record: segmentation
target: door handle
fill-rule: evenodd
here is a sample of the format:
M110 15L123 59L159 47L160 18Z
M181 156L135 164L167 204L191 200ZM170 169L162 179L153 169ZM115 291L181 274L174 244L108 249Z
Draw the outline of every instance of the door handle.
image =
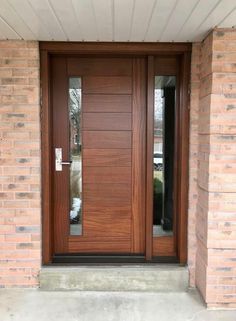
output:
M55 170L58 171L62 171L62 165L71 165L72 161L62 161L62 148L55 148Z
M72 161L65 162L67 161L63 162L62 160L61 165L71 165Z

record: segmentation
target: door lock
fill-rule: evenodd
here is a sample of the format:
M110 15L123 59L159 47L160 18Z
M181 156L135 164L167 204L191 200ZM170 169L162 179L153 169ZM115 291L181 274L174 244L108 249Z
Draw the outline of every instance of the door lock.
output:
M71 165L72 161L62 161L62 148L55 148L55 170L58 171L62 171L62 165Z

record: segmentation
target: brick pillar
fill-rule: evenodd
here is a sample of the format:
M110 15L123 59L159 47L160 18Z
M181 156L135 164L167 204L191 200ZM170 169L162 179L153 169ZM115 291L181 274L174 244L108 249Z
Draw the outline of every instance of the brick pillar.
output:
M0 287L27 287L38 286L38 274L41 263L41 243L40 236L41 232L40 223L41 216L40 209L40 131L39 108L39 51L37 42L15 41L0 41L0 117L1 121L0 174Z
M195 287L195 278L196 256L196 214L197 210L198 188L198 134L199 112L199 104L200 82L200 75L201 53L201 43L197 43L193 45L192 49L191 66L191 78L190 82L191 86L190 107L190 136L189 159L189 197L188 220L188 263L190 279L190 286Z
M201 62L198 133L199 146L198 155L198 195L196 221L197 251L196 260L196 284L209 307L236 307L236 30L230 29L215 29L204 41L201 48Z

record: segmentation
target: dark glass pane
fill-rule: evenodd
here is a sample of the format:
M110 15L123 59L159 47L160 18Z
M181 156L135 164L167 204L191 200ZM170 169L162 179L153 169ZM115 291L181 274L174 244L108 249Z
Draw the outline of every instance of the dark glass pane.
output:
M154 193L153 198L153 236L158 236L173 235L173 185L174 151L175 104L176 76L155 76L154 111L154 144L153 167L153 189Z

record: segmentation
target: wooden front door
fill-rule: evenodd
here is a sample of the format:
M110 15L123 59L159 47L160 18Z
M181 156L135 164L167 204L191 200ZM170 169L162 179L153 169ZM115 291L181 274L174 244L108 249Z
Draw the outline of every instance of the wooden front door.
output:
M145 225L146 129L146 58L88 57L68 57L54 55L51 61L52 148L52 177L54 255L70 253L98 255L127 255L134 254L145 255Z

